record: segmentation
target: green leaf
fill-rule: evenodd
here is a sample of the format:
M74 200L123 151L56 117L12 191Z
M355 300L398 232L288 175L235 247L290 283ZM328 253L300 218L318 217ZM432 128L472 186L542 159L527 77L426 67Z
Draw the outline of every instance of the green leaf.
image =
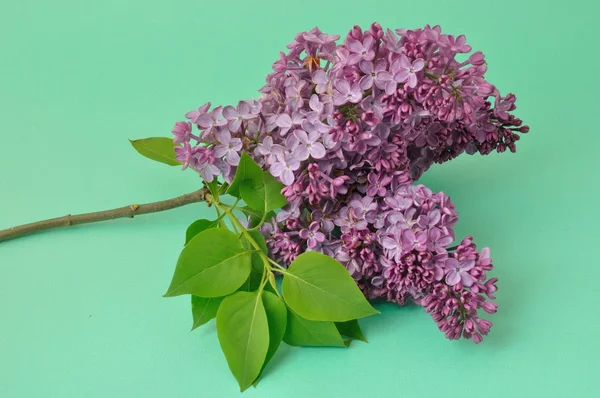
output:
M333 322L317 321L308 320L295 313L290 309L288 309L287 325L283 341L292 346L325 346L346 347L341 336Z
M251 255L251 271L249 276L242 286L240 290L249 291L257 290L262 280L262 276L264 271L264 264L259 252L253 252ZM248 232L264 253L267 254L268 250L264 237L259 231L254 230ZM256 250L245 237L242 237L242 244L245 249L250 250Z
M247 206L237 208L244 213L250 220L250 227L253 228L257 226L262 219L262 212L253 209ZM275 212L271 211L266 216L264 221L267 222L271 220L276 215Z
M274 294L264 290L262 293L263 302L266 313L268 323L269 335L269 346L264 363L258 378L274 355L279 347L285 333L287 322L287 309L283 300Z
M269 284L265 287L268 289L274 292L277 292L277 284L274 273L272 271L269 275ZM270 289L269 288L270 285Z
M283 185L277 181L274 177L267 172L264 172L264 184L258 186L248 179L240 184L240 192L242 199L246 202L248 206L257 211L260 212L261 216L286 205L285 197L280 193L283 188Z
M218 297L227 295L238 289L248 277L251 267L251 259L250 252L243 249L237 236L227 229L213 228L201 232L192 239L184 248L179 257L171 284L164 297L170 297L185 294L192 294L202 297Z
M285 186L274 178L269 172L265 171L264 174L264 179L266 199L267 207L267 214L271 211L284 207L287 203L285 196L281 192L284 187Z
M249 292L257 290L261 283L262 279L262 274L263 270L257 270L256 266L257 262L255 261L256 253L252 253L252 266L251 271L249 276L246 280L238 290L245 291ZM262 269L262 259L259 264Z
M219 307L224 298L225 297L209 298L205 298L192 295L191 298L192 309L193 319L193 325L192 330L193 330L202 325L203 325L212 319L215 318Z
M130 140L130 142L136 151L142 155L152 160L157 161L172 166L182 165L176 159L176 154L174 150L175 146L176 146L171 138L163 137L152 137L150 138L135 140Z
M216 320L217 332L220 344L231 371L239 383L241 392L247 389L257 378L265 361L269 346L269 327L262 297L258 292L237 292L223 300L217 314Z
M204 219L199 219L191 224L186 231L186 239L185 244L187 245L191 239L201 232L205 230L218 227L218 221L214 220L213 221Z
M368 344L368 342L362 331L357 319L345 322L336 322L335 324L340 334L344 335L353 339L357 339L362 341Z
M299 315L309 320L322 321L343 322L379 313L367 301L346 269L338 262L332 258L323 254L315 252L305 252L296 258L284 274L282 288L284 298L289 307Z
M268 248L265 240L263 234L256 230L250 230L252 231L247 231L254 241L258 244L261 249L263 253L268 254ZM249 241L248 244L250 244ZM254 248L253 245L252 248Z
M258 186L263 184L263 171L245 151L243 151L234 178L227 192L228 194L240 198L240 191L239 193L240 186L244 181L249 180L255 185Z

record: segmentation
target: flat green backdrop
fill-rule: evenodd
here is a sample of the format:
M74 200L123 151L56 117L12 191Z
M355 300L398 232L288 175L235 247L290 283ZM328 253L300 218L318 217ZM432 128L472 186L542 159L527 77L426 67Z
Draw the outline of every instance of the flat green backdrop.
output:
M492 334L480 345L447 341L421 308L380 307L383 313L362 322L370 344L356 343L349 349L282 349L257 389L250 388L243 397L350 397L373 396L414 397L584 397L600 393L597 385L600 319L598 310L599 248L598 132L596 128L599 54L594 26L600 11L596 1L391 1L178 1L104 0L10 1L0 2L0 228L50 217L170 198L198 188L198 177L146 160L135 153L126 139L169 135L173 123L207 100L220 105L256 96L273 61L298 32L318 26L325 32L344 35L355 23L365 27L375 20L390 28L440 24L446 33L466 34L471 45L487 54L489 79L504 93L517 93L518 114L532 129L519 143L517 154L465 157L429 170L422 180L433 189L449 193L461 214L456 236L473 235L479 245L491 247L500 289ZM165 213L46 233L0 244L0 397L233 397L241 395L221 353L213 323L192 333L188 297L163 299L188 224L210 212L198 204Z

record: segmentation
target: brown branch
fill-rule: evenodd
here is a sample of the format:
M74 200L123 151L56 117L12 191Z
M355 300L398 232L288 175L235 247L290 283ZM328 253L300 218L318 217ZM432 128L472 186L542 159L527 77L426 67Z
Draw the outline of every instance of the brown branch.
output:
M76 215L70 215L36 222L2 230L0 230L0 242L7 240L42 231L52 229L96 222L121 218L132 218L138 215L159 212L187 205L193 203L204 201L207 190L203 188L197 191L167 200L140 205L136 204L120 208Z

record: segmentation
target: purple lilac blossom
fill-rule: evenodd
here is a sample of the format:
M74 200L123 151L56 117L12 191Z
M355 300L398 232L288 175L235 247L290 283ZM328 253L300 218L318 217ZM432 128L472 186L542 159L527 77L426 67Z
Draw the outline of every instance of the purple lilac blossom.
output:
M527 133L530 129L511 113L516 109L514 93L504 96L484 78L487 67L483 53L475 52L462 61L456 59L457 55L472 52L464 37L443 34L439 26L426 26L422 29L384 29L374 22L366 31L355 25L340 44L338 35L327 35L317 28L299 33L275 62L258 99L212 109L209 102L185 115L189 122L177 122L173 130L177 159L209 181L219 175L227 182L231 182L242 151L246 151L260 165L285 185L283 192L289 204L275 218L261 228L273 257L286 266L305 250L315 250L331 256L344 264L369 299L381 298L403 305L409 300L424 306L448 338L470 338L477 343L488 333L491 323L478 317L477 310L495 313L494 297L496 278L486 279L486 272L492 269L489 249L476 250L471 238L465 238L457 248L450 248L458 215L445 193L434 193L422 185L411 185L434 163L442 163L464 154L515 151L519 133ZM194 135L192 125L199 131Z

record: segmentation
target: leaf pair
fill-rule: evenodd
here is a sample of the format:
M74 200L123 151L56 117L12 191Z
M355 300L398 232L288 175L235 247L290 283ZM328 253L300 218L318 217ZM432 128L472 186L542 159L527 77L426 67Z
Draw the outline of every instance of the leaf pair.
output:
M266 365L277 351L285 332L287 321L286 307L282 300L272 293L266 291L256 292L238 292L224 299L217 313L217 331L220 344L230 369L240 386L242 392L255 382Z
M337 346L342 347L350 343L343 340L342 335L366 341L356 319L379 313L367 301L348 272L339 262L328 256L314 252L305 252L296 258L284 274L282 289L284 299L289 308L288 315L288 326L284 339L287 344L298 346Z
M378 313L367 301L344 266L332 258L317 252L306 252L297 257L287 269L271 264L268 258L268 248L263 236L256 228L263 222L274 215L274 211L287 203L281 192L283 186L270 174L262 170L247 153L243 153L234 178L229 186L213 181L207 185L213 194L215 206L221 210L218 220L212 221L203 219L195 221L187 228L185 245L178 259L173 277L165 297L190 294L194 321L192 329L197 328L215 317L219 341L230 369L243 391L256 382L282 342L297 346L331 346L346 347L353 338L366 341L356 319ZM248 206L240 208L224 205L219 199L219 194L225 191L229 194L243 200ZM251 218L252 229L246 229L232 214L237 208ZM148 150L148 142L146 146L134 145L145 156L170 164L164 157ZM284 274L282 284L282 299L275 282L273 271ZM235 227L236 233L231 232L221 218L226 215ZM163 154L172 150L163 142Z

